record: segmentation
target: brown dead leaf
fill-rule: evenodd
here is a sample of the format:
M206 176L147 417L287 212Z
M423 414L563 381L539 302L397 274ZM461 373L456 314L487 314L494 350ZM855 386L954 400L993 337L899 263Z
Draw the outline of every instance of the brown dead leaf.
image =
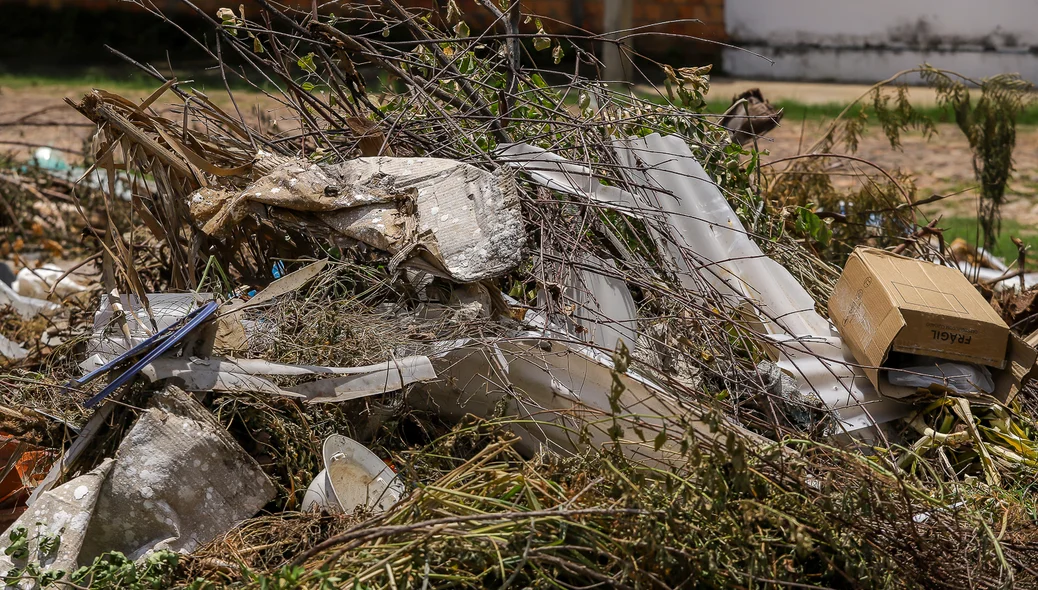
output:
M50 239L44 239L40 241L42 247L55 258L62 258L64 254L64 248L57 242Z

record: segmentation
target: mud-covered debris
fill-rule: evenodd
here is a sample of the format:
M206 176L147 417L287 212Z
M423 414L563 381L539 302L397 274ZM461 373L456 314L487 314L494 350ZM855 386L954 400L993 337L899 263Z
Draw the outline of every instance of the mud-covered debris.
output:
M115 457L107 459L97 468L41 495L11 528L25 527L29 532L28 549L23 553L0 555L0 569L24 568L27 563L36 563L44 570L58 569L72 571L108 551L119 551L134 561L158 549L189 553L253 515L274 497L274 487L253 458L246 453L203 405L181 390L171 386L155 396L149 406L121 442ZM47 549L42 542L46 537L61 537L56 552ZM7 536L0 540L1 547L6 550L14 540Z
M457 161L433 158L361 158L325 167L299 159L261 158L255 167L268 172L241 189L225 187L201 188L189 197L190 210L196 224L207 234L222 235L251 215L269 220L276 225L327 235L333 240L359 242L391 253L403 261L418 258L429 268L457 282L472 282L501 275L520 264L525 238L515 181L507 171L491 173Z

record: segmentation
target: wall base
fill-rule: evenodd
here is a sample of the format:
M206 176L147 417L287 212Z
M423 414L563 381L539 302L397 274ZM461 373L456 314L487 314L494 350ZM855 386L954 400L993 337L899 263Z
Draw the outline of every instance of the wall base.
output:
M1038 54L1026 52L970 51L924 51L901 49L833 48L790 48L742 45L745 49L772 59L774 63L746 51L727 48L722 53L724 73L729 76L748 79L862 83L873 83L891 76L899 71L916 67L926 63L939 68L951 70L972 78L985 78L1001 73L1018 73L1031 82L1038 82ZM916 77L907 82L917 84L921 81Z

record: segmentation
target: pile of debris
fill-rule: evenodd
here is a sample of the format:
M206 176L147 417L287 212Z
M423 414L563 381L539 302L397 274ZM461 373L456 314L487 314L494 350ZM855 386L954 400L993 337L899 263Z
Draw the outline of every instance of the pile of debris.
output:
M812 586L997 585L1034 578L1038 554L1024 515L1006 513L996 536L987 494L1011 494L1038 469L1034 339L1018 336L967 278L980 256L955 256L907 231L895 236L907 257L872 248L855 249L842 273L812 251L821 221L806 209L791 217L762 192L752 140L782 117L755 91L738 98L724 117L701 116L707 69L665 69L671 101L662 105L603 85L585 39L550 35L515 4L478 3L496 22L476 36L452 1L445 13L411 13L392 0L330 16L281 9L263 0L260 19L223 8L213 23L225 75L266 81L296 120L261 129L147 65L159 88L139 102L99 89L70 104L97 126L81 193L72 198L94 250L79 267L24 264L16 285L0 288L20 327L41 320L35 333L5 331L0 354L13 363L0 422L5 468L0 504L9 523L0 564L9 585L164 585L288 587L685 586L796 584ZM576 51L574 75L536 69L539 50L557 59ZM184 105L179 119L161 117L151 107L173 95ZM376 92L364 83L376 69L382 84ZM97 263L88 281L73 272Z

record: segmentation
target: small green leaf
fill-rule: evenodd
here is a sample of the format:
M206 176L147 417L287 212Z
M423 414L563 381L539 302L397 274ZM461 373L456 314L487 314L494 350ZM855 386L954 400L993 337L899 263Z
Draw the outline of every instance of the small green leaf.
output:
M797 231L803 234L824 246L828 246L832 237L832 232L828 225L811 210L803 207L798 207L797 211L798 215L796 219L795 224Z
M298 59L297 65L304 70L310 73L316 73L316 67L314 63L314 53L310 53Z
M537 73L531 74L531 82L538 88L547 88L547 84L541 75Z
M665 431L659 433L654 440L654 450L658 452L667 441L667 435Z
M301 86L303 90L307 92L311 92L315 89L315 85L309 82L304 82Z
M467 24L464 20L460 20L454 28L454 31L457 37L462 38L467 38L470 34L470 30Z
M536 51L540 51L545 50L551 47L551 40L547 37L542 37L538 36L533 39L533 45ZM539 30L538 33L543 35L544 31L543 30Z
M259 38L253 35L253 49L255 53L264 53L264 49L262 44Z

